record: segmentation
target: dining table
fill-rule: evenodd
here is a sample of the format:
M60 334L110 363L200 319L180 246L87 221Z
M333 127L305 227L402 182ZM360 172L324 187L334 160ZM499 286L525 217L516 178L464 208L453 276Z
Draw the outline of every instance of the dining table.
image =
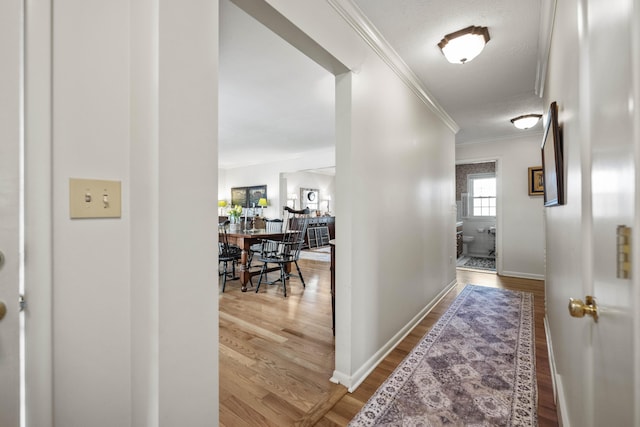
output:
M228 243L237 245L242 250L239 268L239 274L241 285L241 292L247 292L247 283L252 283L251 277L259 275L262 266L248 268L248 263L250 248L253 244L260 243L263 239L280 240L284 237L284 232L269 232L263 229L249 230L227 231ZM288 274L291 270L291 266L288 262L285 266L285 270ZM278 266L267 268L266 272L279 270Z

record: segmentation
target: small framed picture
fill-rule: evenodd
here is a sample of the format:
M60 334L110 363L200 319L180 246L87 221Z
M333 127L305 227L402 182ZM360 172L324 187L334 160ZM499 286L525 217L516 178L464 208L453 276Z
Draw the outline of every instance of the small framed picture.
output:
M528 167L528 194L531 196L540 196L544 195L544 179L543 170L542 166L537 166L533 167Z

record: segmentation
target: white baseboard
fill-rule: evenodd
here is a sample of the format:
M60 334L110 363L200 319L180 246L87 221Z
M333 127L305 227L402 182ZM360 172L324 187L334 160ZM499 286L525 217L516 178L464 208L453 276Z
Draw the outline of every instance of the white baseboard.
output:
M348 387L347 383L348 384L350 380L349 376L341 373L342 372L336 371L334 370L332 377L330 378L330 382L337 384L341 384L346 386Z
M402 340L422 321L444 296L456 286L458 280L454 280L450 283L428 304L397 333L385 344L352 375L349 375L338 371L334 371L330 381L336 383L346 386L350 393L356 390L357 388L367 377Z
M504 276L520 278L539 280L544 280L545 276L542 274L534 274L518 272L508 271L503 271L500 275Z
M569 427L570 425L569 421L566 417L567 412L566 407L566 403L562 380L561 376L557 373L553 348L552 340L548 323L548 319L545 315L544 322L545 332L547 344L548 352L554 398L556 404L559 426L562 427Z

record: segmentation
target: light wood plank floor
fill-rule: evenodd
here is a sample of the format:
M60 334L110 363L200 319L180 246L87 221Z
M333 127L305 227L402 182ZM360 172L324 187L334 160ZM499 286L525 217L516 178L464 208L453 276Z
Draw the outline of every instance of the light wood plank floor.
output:
M219 309L220 335L220 426L345 426L386 378L438 319L467 283L533 292L535 306L536 362L538 389L538 413L540 426L557 426L556 408L554 403L543 322L544 310L544 287L541 281L503 277L488 273L458 270L457 275L459 283L372 373L354 393L349 394L344 387L329 382L334 366L334 342L331 329L330 274L328 263L308 260L299 260L307 286L304 290L298 278L293 278L288 286L288 297L283 299L280 285L262 286L258 294L251 291L241 294L238 281L229 281L224 294L220 294Z

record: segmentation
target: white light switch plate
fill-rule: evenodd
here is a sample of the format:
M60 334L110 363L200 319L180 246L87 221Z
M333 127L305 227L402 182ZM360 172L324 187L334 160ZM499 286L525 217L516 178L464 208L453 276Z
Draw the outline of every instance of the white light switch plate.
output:
M70 178L69 183L70 207L70 218L121 218L121 181L114 181Z

